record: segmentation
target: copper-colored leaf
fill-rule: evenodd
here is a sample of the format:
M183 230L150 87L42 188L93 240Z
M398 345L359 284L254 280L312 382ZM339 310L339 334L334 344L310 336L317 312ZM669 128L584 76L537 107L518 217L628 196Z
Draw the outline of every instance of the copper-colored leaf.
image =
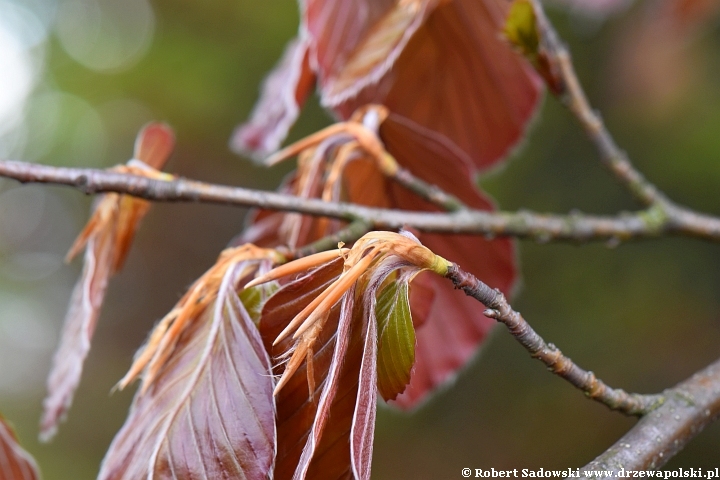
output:
M183 331L173 354L145 393L137 393L127 421L114 440L103 462L99 476L101 480L160 479L206 479L231 478L266 479L271 477L276 446L275 415L269 359L255 325L235 292L236 277L246 267L242 263L229 270L223 279L217 300Z
M238 153L245 154L259 160L277 150L298 116L301 107L314 85L315 75L310 69L308 54L309 39L303 34L290 42L277 66L265 80L262 88L261 97L254 109L249 120L236 128L231 141L232 148Z
M402 117L437 135L442 135L465 153L478 168L488 168L504 157L508 151L522 136L538 101L542 85L530 65L512 49L501 33L505 20L509 3L503 0L454 0L444 2L432 11L404 49L389 75L384 76L375 86L369 86L355 98L333 108L347 119L358 107L370 103L384 104L395 115ZM428 161L420 157L412 162Z
M307 28L311 41L312 55L317 67L320 83L323 84L327 78L342 71L348 59L353 53L357 46L383 17L397 4L397 0L346 0L341 2L324 0L303 0L301 4L303 27Z
M361 366L359 374L357 398L353 418L350 438L352 471L356 480L370 480L377 404L378 378L377 357L378 353L377 336L377 323L371 318L366 324ZM374 297L375 292L373 291L368 293Z
M21 447L14 432L10 426L0 414L0 480L40 480L40 475L39 470L34 460L30 454Z
M392 67L413 35L422 24L428 13L438 2L434 0L408 0L398 2L375 22L373 26L355 47L339 70L323 77L321 84L322 102L327 105L333 106L353 97L365 87L377 83Z
M134 158L140 160L149 166L157 170L161 170L164 166L172 152L175 145L175 138L173 130L167 125L162 123L148 123L138 134L134 148Z
M86 248L82 274L74 289L64 324L59 346L53 360L53 364L48 380L48 395L44 402L44 411L41 421L40 438L46 441L54 436L58 424L65 416L72 402L74 393L80 381L84 361L88 353L110 276L120 269L128 253L135 231L150 205L147 201L109 192L99 199L90 220L71 248L67 256L69 260L84 247ZM152 123L143 128L137 136L134 157L152 167L162 167L170 154L174 143L174 135L167 125Z
M358 378L363 347L362 336L365 321L360 317L345 323L343 328L350 328L348 335L340 334L346 349L342 365L338 365L336 355L341 355L336 348L336 333L339 329L340 309L338 305L330 311L328 320L317 341L313 357L313 367L316 380L316 388L311 397L306 377L307 367L303 364L279 393L276 400L277 404L278 449L274 479L279 480L293 478L300 463L305 478L344 479L351 477L351 465L349 439L358 388ZM289 321L337 278L342 270L341 258L284 285L265 305L260 325L261 332L266 346L273 354L276 374L282 373L283 361L280 356L292 347L292 341L288 338L273 347L272 343ZM301 461L301 455L314 425L316 438L311 452ZM335 370L333 393L321 398L321 393L326 385L329 373ZM319 403L322 405L320 422L324 425L316 424ZM329 417L332 421L324 424Z
M447 280L422 272L411 288L411 306L417 341L415 366L407 389L391 403L404 408L411 408L426 399L428 394L447 382L475 355L480 345L496 322L484 316L474 301L452 287ZM403 164L411 163L409 170L418 177L426 179L455 195L468 206L482 210L494 210L492 202L478 191L470 180L473 169L467 157L444 137L427 130L401 117L392 115L382 125L380 133L389 151ZM508 239L487 240L478 236L466 235L421 234L417 236L424 245L437 254L460 265L507 294L511 292L517 275L513 242ZM388 182L385 187L392 208L427 211L438 211L437 207L421 199L398 184ZM424 290L424 296L412 296L412 289L416 286ZM349 200L364 203L362 195Z
M110 275L114 252L114 246L109 236L91 237L87 246L82 274L74 288L61 336L60 343L53 360L53 365L48 380L48 394L43 403L44 409L40 429L40 439L46 441L55 435L58 423L64 418L72 402L73 396L80 380L84 361L90 349L91 341L95 329Z

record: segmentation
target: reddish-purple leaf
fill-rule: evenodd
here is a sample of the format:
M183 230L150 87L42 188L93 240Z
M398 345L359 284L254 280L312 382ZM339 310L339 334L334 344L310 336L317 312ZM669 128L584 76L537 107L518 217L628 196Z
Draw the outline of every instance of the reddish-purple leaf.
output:
M58 423L64 419L71 405L74 393L80 381L84 361L90 349L91 341L97 322L109 279L112 273L111 269L114 259L114 245L110 236L97 236L89 239L86 249L83 270L80 278L74 288L69 307L65 320L59 346L54 356L52 369L48 378L48 395L43 402L44 408L40 429L40 439L46 442L56 434Z
M369 480L371 471L375 424L377 404L378 379L377 372L377 355L378 351L377 322L372 314L369 319L365 322L367 326L364 335L364 342L357 397L350 436L351 458L353 473L356 480ZM375 291L365 291L365 295L371 295L373 301L371 305L374 311ZM351 299L354 295L354 291L348 294Z
M346 318L342 330L339 326L341 308L336 305L331 311L327 322L318 339L313 358L313 367L316 386L312 396L308 390L307 368L304 363L277 395L278 452L275 469L275 480L291 479L297 474L304 474L306 478L340 479L351 478L351 459L349 442L358 391L358 379L363 348L363 336L365 323L361 315L350 321ZM260 325L262 336L267 348L273 352L276 375L283 372L283 360L279 357L293 346L289 337L273 347L273 341L291 319L336 279L342 270L342 260L338 259L284 285L265 305ZM346 349L343 359L336 347L336 331L350 329L348 334L340 334L344 339L340 347ZM332 388L326 389L330 371L334 371ZM300 460L312 432L313 436L305 456Z
M99 476L101 480L168 479L207 479L230 478L271 479L276 446L274 401L272 395L273 383L270 374L270 362L256 327L235 291L236 276L246 268L243 262L225 273L217 300L183 331L172 355L146 392L137 394L126 422L114 440L103 462Z
M17 438L15 434L10 426L0 414L0 480L40 480L40 475L39 470L32 456L19 445Z
M296 92L299 84L305 85L301 99L309 90L312 69L317 74L322 102L343 118L349 118L358 107L373 103L386 105L392 112L446 137L466 154L479 168L488 168L507 154L508 150L520 139L539 99L542 85L534 71L511 47L501 34L510 3L504 0L414 0L398 3L392 0L351 0L340 2L321 0L306 0L302 5L301 36L308 35L309 63L283 61L277 74L270 76L278 83L271 90ZM278 117L277 111L292 111L300 102L291 102L291 108L275 106L282 95L264 95L248 125L256 124L258 128L249 128L243 148L261 154L267 153L270 146L277 148L287 130L262 127L273 122L255 121L263 115ZM297 116L281 115L289 124Z
M292 40L287 46L282 58L263 84L260 98L247 122L237 127L230 143L235 151L261 160L266 156L277 150L297 118L301 107L314 86L315 76L309 65L308 53L309 39L301 33L300 37Z
M343 299L338 324L336 329L334 347L331 361L323 383L316 413L292 480L303 480L307 478L314 478L314 476L308 476L311 464L315 459L315 455L321 453L320 446L327 423L331 416L331 410L336 399L342 377L348 373L348 369L343 368L351 338L351 329L355 320L354 311L354 290ZM355 427L354 412L350 438ZM365 352L363 350L363 363L365 362L364 357Z
M134 147L134 158L139 160L151 167L157 170L161 170L164 166L173 151L175 144L175 138L173 130L167 125L162 123L149 123L142 128L137 137Z
M320 86L322 104L332 107L354 97L364 88L375 84L385 76L393 66L409 41L438 2L437 0L412 0L397 2L372 24L372 28L368 29L346 58L336 56L333 60L335 69L327 71L320 70ZM332 39L317 38L318 42L332 43ZM365 2L379 7L383 2ZM323 33L333 32L332 28L325 28Z
M432 292L432 303L428 306L427 293L420 297L411 295L411 309L416 327L417 347L415 365L409 386L393 403L405 408L411 408L426 398L427 394L452 378L473 356L491 328L496 322L484 316L477 303L452 287L448 280L423 272L411 289L417 285ZM389 150L402 162L409 158L425 158L425 162L414 162L409 170L419 177L432 179L433 183L452 193L469 206L481 210L494 210L492 202L478 191L469 180L472 170L459 151L441 137L430 133L402 119L393 116L381 126L381 135ZM517 276L514 245L510 239L487 240L478 236L429 234L417 235L423 244L437 254L459 265L508 295L511 291ZM437 207L421 199L398 184L390 183L388 187L393 208L429 211L438 211ZM454 157L456 160L445 162L441 159Z
M328 79L342 71L346 63L356 48L377 23L397 4L396 0L346 0L341 2L324 0L303 0L301 4L303 28L307 28L311 43L311 54L322 86Z
M443 136L463 151L478 168L488 168L504 157L512 146L520 139L540 97L541 83L534 71L511 47L501 34L509 3L503 0L451 0L442 4L433 10L403 50L390 74L384 76L376 85L368 87L356 96L333 109L346 119L359 107L370 103L383 104L395 115L403 117L427 130ZM403 165L408 166L428 160L421 157Z
M58 424L66 415L80 380L84 361L87 356L106 290L109 278L121 268L129 250L135 231L150 205L147 201L111 193L100 198L88 223L67 254L69 260L85 246L86 250L82 274L74 289L64 324L59 346L53 360L53 364L48 380L48 395L44 402L44 411L41 421L40 438L45 441L51 439L57 431ZM162 168L174 147L174 134L170 128L162 124L151 123L144 127L138 135L135 145L134 157L152 167Z

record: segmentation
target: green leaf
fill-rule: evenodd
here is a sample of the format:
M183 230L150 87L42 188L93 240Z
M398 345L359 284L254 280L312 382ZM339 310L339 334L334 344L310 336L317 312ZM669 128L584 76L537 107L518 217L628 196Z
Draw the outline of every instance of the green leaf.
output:
M260 285L244 290L239 293L239 297L246 309L250 317L257 327L260 320L263 307L268 298L274 294L279 288L278 282L272 282Z
M378 296L376 308L376 315L378 327L378 348L377 369L378 377L377 382L379 392L386 401L391 400L404 391L410 380L411 371L415 361L415 332L410 311L408 293L408 284L404 282L392 282L383 289Z
M539 39L534 8L531 1L527 0L515 0L512 4L504 29L504 32L509 41L521 51L526 56L533 61L538 53L539 43Z

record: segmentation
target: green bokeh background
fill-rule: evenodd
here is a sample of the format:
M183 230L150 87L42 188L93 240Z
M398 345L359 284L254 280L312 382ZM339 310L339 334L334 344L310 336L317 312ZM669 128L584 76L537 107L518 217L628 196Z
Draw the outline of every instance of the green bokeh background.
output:
M68 56L55 38L50 40L44 81L59 91L79 97L100 112L107 138L102 158L94 158L92 166L108 166L128 160L137 128L152 118L169 122L177 131L178 147L166 170L205 181L272 190L291 165L266 170L232 154L226 146L234 125L246 118L256 98L260 82L296 31L298 16L294 1L253 2L246 0L160 0L152 3L156 16L155 35L147 54L131 69L113 74L90 71ZM718 357L720 340L720 246L692 239L671 237L616 246L519 243L522 284L512 303L544 337L611 385L641 392L657 392L681 380ZM124 419L133 391L108 394L152 326L176 301L188 285L213 263L218 253L243 226L243 209L189 204L157 204L143 222L125 269L111 283L82 382L68 419L53 442L44 446L36 441L45 376L72 286L81 268L77 261L38 281L0 277L3 298L31 298L52 322L46 326L49 347L23 349L39 367L19 388L0 390L0 410L13 422L24 444L38 460L46 480L95 478L103 454ZM456 479L463 468L575 468L587 463L621 436L636 421L608 411L544 370L501 328L496 330L478 357L453 384L412 415L379 408L373 468L374 479ZM696 70L671 103L662 107L617 94L617 70L611 68L622 36L642 12L639 8L599 24L554 9L553 18L573 50L582 79L619 143L648 177L679 203L720 215L720 30L709 25L688 45ZM554 98L546 98L526 140L507 167L482 181L504 209L609 213L637 207L603 168L575 122ZM13 248L64 253L86 219L91 199L67 188L38 186L24 187L3 180L2 190L27 189L42 197L53 223L38 229L30 242ZM720 425L709 427L666 467L720 467ZM70 144L79 127L68 106L51 150L33 159L55 165L82 165ZM291 135L297 139L328 124L331 118L312 99ZM13 363L0 351L0 369ZM13 252L3 246L5 258Z

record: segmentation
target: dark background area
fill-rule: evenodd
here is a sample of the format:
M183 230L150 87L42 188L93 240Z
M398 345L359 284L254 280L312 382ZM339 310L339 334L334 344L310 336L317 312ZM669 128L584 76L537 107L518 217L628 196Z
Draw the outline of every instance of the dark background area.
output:
M291 164L265 170L231 153L227 146L233 127L248 116L261 82L297 29L297 5L294 1L254 2L245 0L124 2L121 12L110 0L47 2L0 2L0 28L4 12L26 10L38 20L13 24L41 38L24 46L34 80L23 104L0 131L2 156L64 166L108 167L128 160L137 130L149 120L164 120L175 128L179 143L166 171L211 182L266 189L274 189ZM24 445L37 459L46 480L94 478L107 446L123 422L134 390L109 394L154 323L172 307L187 286L213 263L219 252L243 226L244 210L210 205L156 204L146 217L123 272L113 278L74 406L54 441L46 445L36 442L45 378L80 262L64 265L61 258L86 220L92 199L65 187L25 186L0 179L0 411L13 422ZM512 303L543 337L613 386L639 392L661 392L717 358L720 344L720 246L691 238L666 238L619 245L574 245L519 242L522 283ZM547 372L499 326L475 360L452 385L412 415L381 407L377 420L373 479L459 479L461 468L575 468L589 462L636 422L593 402ZM644 47L633 38L647 26L648 6L642 3L602 21L555 8L551 16L573 51L581 79L620 144L646 176L678 202L720 216L720 33L714 20L703 20L676 44L676 55L662 64L659 45ZM546 98L526 139L506 167L481 181L504 209L613 214L638 207L605 170L575 122L553 97ZM666 467L720 467L720 425L708 428ZM328 124L331 120L312 98L290 136L295 140Z

